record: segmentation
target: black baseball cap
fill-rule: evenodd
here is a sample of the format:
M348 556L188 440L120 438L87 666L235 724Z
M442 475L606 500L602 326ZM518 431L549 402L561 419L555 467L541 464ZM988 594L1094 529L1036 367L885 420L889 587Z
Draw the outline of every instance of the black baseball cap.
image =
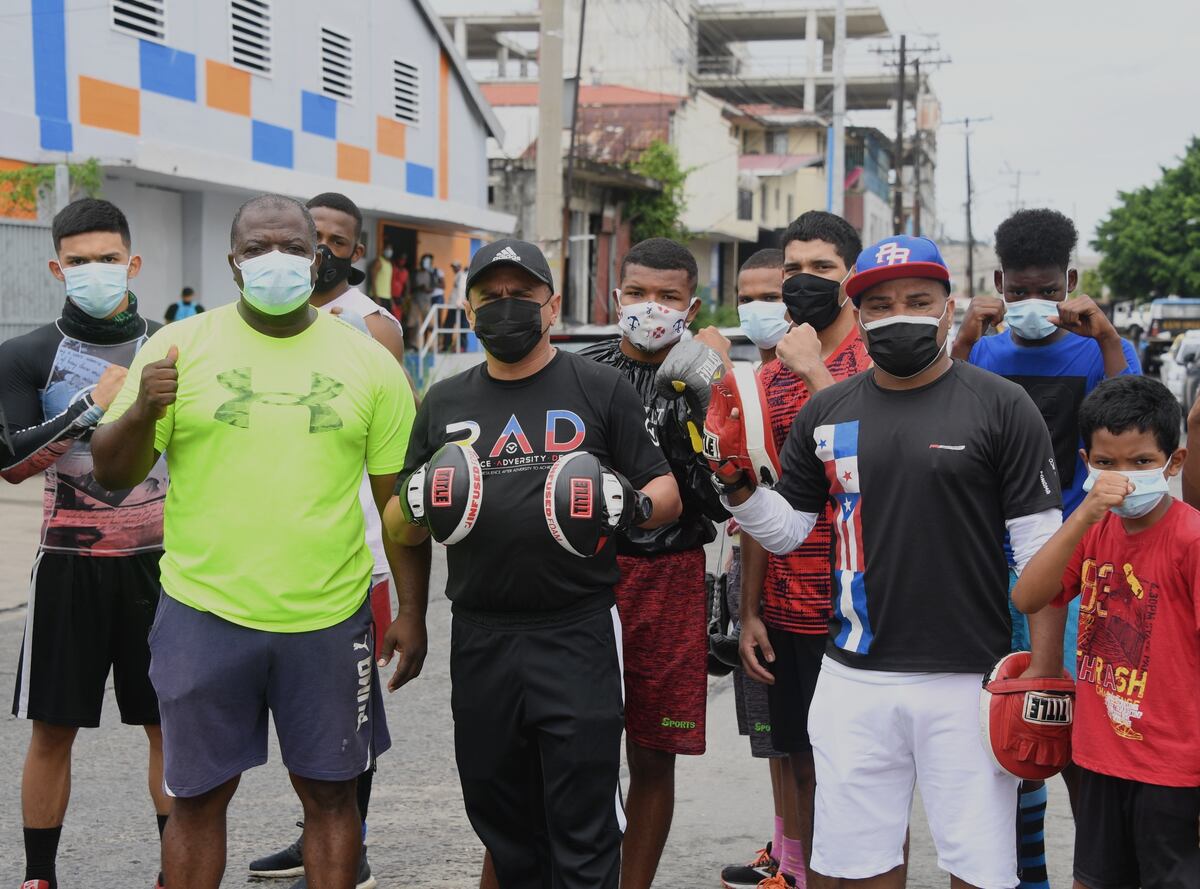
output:
M515 239L503 239L483 246L474 255L469 266L466 286L469 291L480 277L494 264L512 265L521 268L553 290L554 286L550 268L541 250L532 243Z

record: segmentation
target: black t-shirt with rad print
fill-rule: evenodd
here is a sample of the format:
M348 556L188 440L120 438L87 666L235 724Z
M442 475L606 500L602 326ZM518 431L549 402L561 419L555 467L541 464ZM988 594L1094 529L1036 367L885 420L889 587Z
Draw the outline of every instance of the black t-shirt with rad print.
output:
M914 390L883 390L868 371L814 394L797 415L784 447L779 491L796 510L821 514L831 503L834 531L832 558L833 607L828 655L849 667L900 672L986 672L1009 650L1011 633L1004 545L1005 521L1062 506L1051 440L1040 413L1020 385L957 360L942 377Z
M543 491L549 468L562 456L579 449L595 455L603 464L624 474L636 489L671 470L647 432L640 397L617 370L560 350L546 367L529 378L512 381L493 379L483 364L434 385L421 403L412 432L402 479L426 463L443 444L452 441L470 442L483 468L483 493L478 521L465 539L447 548L449 574L446 592L458 612L539 621L587 609L612 606L618 576L615 541L610 541L597 556L585 559L570 554L552 538L544 517Z

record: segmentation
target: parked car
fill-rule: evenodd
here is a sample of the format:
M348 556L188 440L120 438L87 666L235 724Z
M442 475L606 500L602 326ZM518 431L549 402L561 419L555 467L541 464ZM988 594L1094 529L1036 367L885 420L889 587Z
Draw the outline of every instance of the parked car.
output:
M1189 330L1177 336L1162 358L1159 374L1161 380L1178 400L1186 413L1194 401L1200 386L1200 330Z

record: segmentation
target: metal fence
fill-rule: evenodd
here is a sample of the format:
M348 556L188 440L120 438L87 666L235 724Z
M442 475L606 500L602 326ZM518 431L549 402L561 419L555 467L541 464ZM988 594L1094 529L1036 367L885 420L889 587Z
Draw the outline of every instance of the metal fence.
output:
M49 225L4 220L0 225L0 258L6 260L7 273L0 277L0 342L21 334L59 318L64 297L63 286L47 271L46 262L53 254Z

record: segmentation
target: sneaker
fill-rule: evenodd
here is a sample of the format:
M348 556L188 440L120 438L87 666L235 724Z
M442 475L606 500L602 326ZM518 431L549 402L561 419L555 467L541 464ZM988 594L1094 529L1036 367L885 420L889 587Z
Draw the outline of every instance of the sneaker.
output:
M780 862L771 855L771 843L767 842L766 848L760 849L755 860L745 865L731 865L722 869L721 876L722 884L725 889L756 889L762 881L776 874Z
M777 873L762 881L757 885L757 889L793 889L796 885L795 879L791 876L778 871Z
M32 880L26 880L21 885L21 889L50 889L50 882L45 880L37 879Z
M300 876L304 873L303 866L302 851L303 833L290 845L281 851L253 860L249 865L249 874L254 877L267 878L279 878ZM297 822L297 827L303 828L303 822Z
M366 847L363 845L359 866L355 889L375 889L378 884L371 872L367 857ZM288 889L307 889L308 886L306 877L303 876Z
M165 880L164 875L161 870L158 875L156 880L155 889L165 889Z

